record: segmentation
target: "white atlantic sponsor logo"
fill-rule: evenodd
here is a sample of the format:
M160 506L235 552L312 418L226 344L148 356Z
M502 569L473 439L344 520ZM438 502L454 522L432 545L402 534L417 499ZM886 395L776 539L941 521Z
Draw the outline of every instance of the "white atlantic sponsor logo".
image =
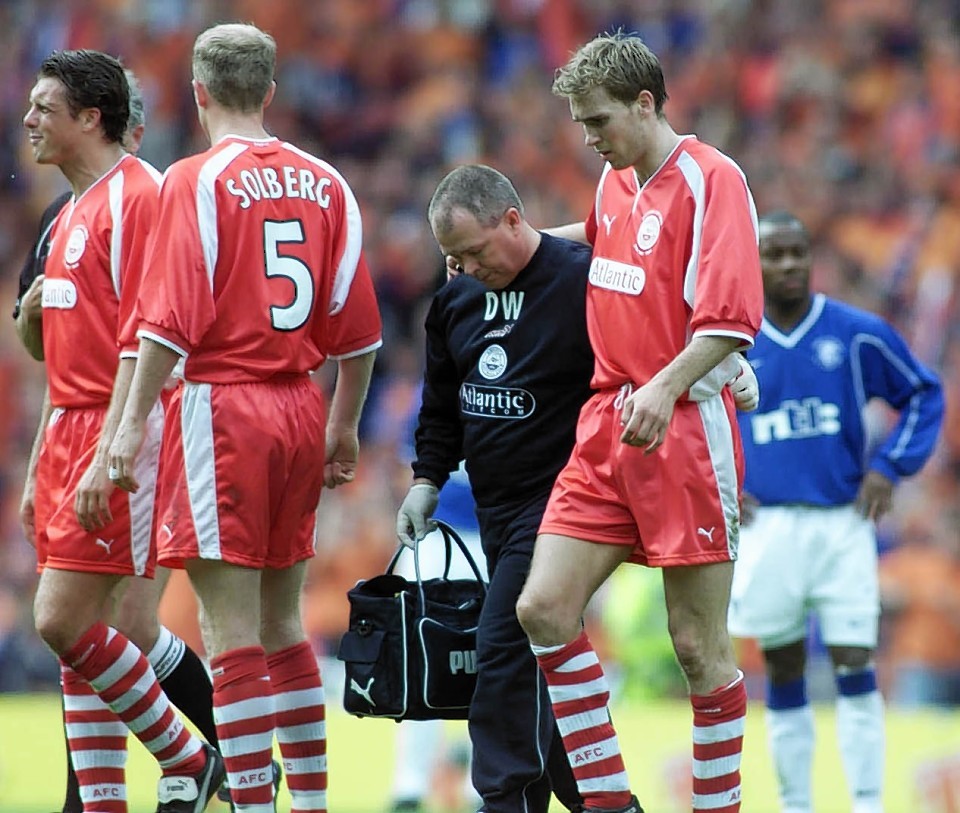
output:
M524 420L532 415L536 407L536 400L532 393L522 388L508 388L469 383L464 383L460 390L460 406L463 414L479 417L512 420Z
M843 343L838 339L834 337L822 337L814 341L812 345L814 356L814 361L825 371L831 371L836 369L843 363L846 354Z
M645 285L645 270L641 267L632 265L596 256L591 263L589 275L589 281L594 286L634 296L640 295Z
M77 304L77 290L75 284L70 280L45 278L43 282L41 303L43 308L74 309Z
M507 356L503 347L497 344L493 344L486 348L480 358L478 365L478 370L483 377L488 380L494 380L500 377L504 373L507 368Z
M82 225L77 225L71 232L67 240L64 253L64 261L66 266L71 268L76 266L79 262L85 250L88 237L88 233L86 227Z
M654 210L644 215L637 233L636 241L633 248L639 253L643 255L650 253L659 238L662 229L663 217L659 211Z

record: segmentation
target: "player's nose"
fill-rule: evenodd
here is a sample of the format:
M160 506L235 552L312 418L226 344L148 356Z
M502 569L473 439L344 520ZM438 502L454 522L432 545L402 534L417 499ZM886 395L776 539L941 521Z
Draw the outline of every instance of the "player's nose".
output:
M476 260L472 260L468 258L463 260L461 266L463 273L464 273L470 276L476 276L481 266Z

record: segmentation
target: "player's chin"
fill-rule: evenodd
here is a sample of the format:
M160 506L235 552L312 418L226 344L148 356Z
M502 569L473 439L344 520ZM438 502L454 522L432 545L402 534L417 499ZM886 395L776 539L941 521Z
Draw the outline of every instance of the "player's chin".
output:
M617 171L629 168L631 166L630 162L620 157L614 153L608 153L600 157L608 163L609 163L612 169Z

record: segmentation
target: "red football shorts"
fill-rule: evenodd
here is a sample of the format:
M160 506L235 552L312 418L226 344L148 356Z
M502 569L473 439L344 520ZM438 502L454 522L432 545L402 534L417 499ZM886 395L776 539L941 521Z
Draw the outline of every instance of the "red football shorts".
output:
M163 420L162 408L157 406L148 418L146 438L135 464L135 475L141 487L136 495L114 488L109 500L112 522L91 534L79 525L75 510L76 492L81 479L93 461L107 408L79 409L54 409L45 431L37 465L37 488L35 506L38 566L65 570L153 577L156 560L156 549L152 542L156 479Z
M700 402L678 401L664 442L652 455L621 442L621 394L607 389L594 395L582 408L578 423L576 444L569 460L557 479L538 532L562 535L593 542L633 546L630 561L651 566L678 566L735 560L739 531L738 496L743 473L742 450L731 397L725 393Z
M172 397L165 433L161 467L160 518L157 534L160 564L181 568L185 559L212 559L255 568L284 568L313 555L315 515L323 483L326 409L322 393L307 376L260 383L215 384L184 382Z

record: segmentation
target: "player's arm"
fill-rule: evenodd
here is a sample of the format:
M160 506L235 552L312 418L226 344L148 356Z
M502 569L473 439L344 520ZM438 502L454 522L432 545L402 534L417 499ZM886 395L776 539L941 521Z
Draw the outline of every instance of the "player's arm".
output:
M108 465L110 479L119 487L134 493L140 488L134 476L134 462L144 438L146 422L149 415L159 397L165 383L181 355L169 346L145 336L141 336L139 354L123 407L119 424L109 448Z
M117 371L110 403L105 416L94 458L79 482L75 502L75 509L79 523L88 532L104 526L112 520L109 504L109 498L115 487L109 476L109 450L118 427L131 384L136 360L130 357L120 359Z
M40 417L28 461L19 514L22 526L27 539L31 545L36 546L35 505L37 466L45 432L52 411L49 393L49 387L45 385Z
M877 520L891 509L893 489L900 478L913 475L926 463L933 451L942 423L945 407L942 386L937 376L916 359L901 336L883 321L877 320L872 341L860 345L860 367L863 378L862 387L867 398L877 397L882 399L898 412L897 423L873 454L856 500L857 507L864 516Z
M412 463L414 479L397 513L396 526L398 541L411 547L436 527L432 516L438 504L440 490L462 458L462 425L459 413L459 380L455 364L446 341L441 315L443 311L439 297L435 297L426 320L426 366L421 392L421 403L414 435L416 459Z
M449 303L450 290L435 295L425 321L425 368L421 391L421 402L414 434L415 458L413 465L414 481L431 482L440 490L462 460L463 427L460 415L459 393L461 382L456 363L447 342L447 322L458 318L454 304Z
M543 230L546 234L590 245L587 235L586 224L582 221L549 228Z
M759 405L760 399L759 383L752 367L746 358L742 353L736 353L732 355L738 366L738 371L726 384L731 390L737 409L744 412L754 411Z
M588 211L584 220L544 229L545 233L554 236L593 246L597 232L597 206L596 202Z
M338 371L326 429L326 449L324 465L324 485L331 488L353 481L355 476L359 449L359 422L371 379L376 353L375 349L358 355L337 359Z
M44 276L42 272L49 247L49 239L58 215L71 196L72 192L65 192L48 206L41 216L38 236L20 271L18 285L18 298L13 313L17 334L30 356L37 360L44 360L42 340L42 288Z
M743 343L739 337L712 335L695 335L690 342L672 361L645 384L632 393L625 401L621 417L624 428L620 441L631 445L645 447L645 452L650 453L662 444L677 400L696 382L714 368L727 356Z
M27 290L19 300L15 324L17 335L31 357L39 361L44 360L44 354L42 336L42 291L44 276L39 274L33 281Z
M586 223L578 222L542 229L545 234L585 244L591 245L587 235ZM448 255L445 259L446 276L449 281L463 273L463 268L456 259Z

